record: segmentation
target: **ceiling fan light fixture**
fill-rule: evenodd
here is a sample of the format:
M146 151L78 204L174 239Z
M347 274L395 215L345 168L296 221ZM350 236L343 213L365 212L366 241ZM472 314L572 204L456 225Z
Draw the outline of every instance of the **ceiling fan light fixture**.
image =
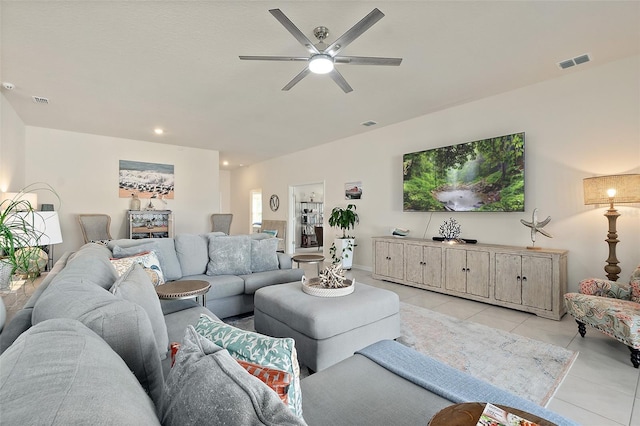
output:
M324 54L317 54L310 59L309 64L309 70L316 74L326 74L330 72L334 69L334 64L333 59L330 55Z

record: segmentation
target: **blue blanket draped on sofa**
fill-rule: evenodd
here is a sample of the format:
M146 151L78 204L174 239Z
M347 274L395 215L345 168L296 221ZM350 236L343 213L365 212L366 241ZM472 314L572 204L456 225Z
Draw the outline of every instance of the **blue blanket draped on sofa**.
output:
M526 411L562 426L579 426L578 423L565 418L532 402L469 375L394 341L384 340L367 347L357 352L375 362L381 366L413 383L447 399L455 403L468 402L489 402L516 408Z

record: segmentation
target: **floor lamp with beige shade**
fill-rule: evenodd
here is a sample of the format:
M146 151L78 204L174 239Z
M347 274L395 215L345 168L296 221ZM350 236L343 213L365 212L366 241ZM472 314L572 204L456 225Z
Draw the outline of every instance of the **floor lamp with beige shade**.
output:
M620 175L612 175L587 178L583 179L584 195L584 204L588 205L609 203L610 207L604 215L608 219L609 225L609 229L606 241L609 246L609 255L607 260L607 264L604 268L609 280L616 281L622 269L618 265L619 262L616 256L616 245L619 241L616 229L616 221L620 214L614 207L614 203L618 204L625 203L640 203L640 174L622 174Z

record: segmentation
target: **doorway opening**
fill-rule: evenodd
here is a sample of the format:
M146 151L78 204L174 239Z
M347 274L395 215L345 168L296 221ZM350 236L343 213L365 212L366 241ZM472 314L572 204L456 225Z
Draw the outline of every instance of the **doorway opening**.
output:
M249 233L256 233L261 228L262 218L262 193L261 189L254 189L250 191L250 222Z
M298 253L323 251L324 209L324 182L289 185L289 220L287 233L290 238L287 247L289 253Z

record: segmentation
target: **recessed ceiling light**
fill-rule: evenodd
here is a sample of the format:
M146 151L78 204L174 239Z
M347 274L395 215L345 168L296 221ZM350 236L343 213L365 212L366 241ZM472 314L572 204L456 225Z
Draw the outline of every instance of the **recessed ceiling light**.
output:
M154 133L158 135L162 135L164 132L165 131L161 128L155 128L154 131Z
M226 166L230 165L229 164L229 162L227 161L223 161L223 165Z

